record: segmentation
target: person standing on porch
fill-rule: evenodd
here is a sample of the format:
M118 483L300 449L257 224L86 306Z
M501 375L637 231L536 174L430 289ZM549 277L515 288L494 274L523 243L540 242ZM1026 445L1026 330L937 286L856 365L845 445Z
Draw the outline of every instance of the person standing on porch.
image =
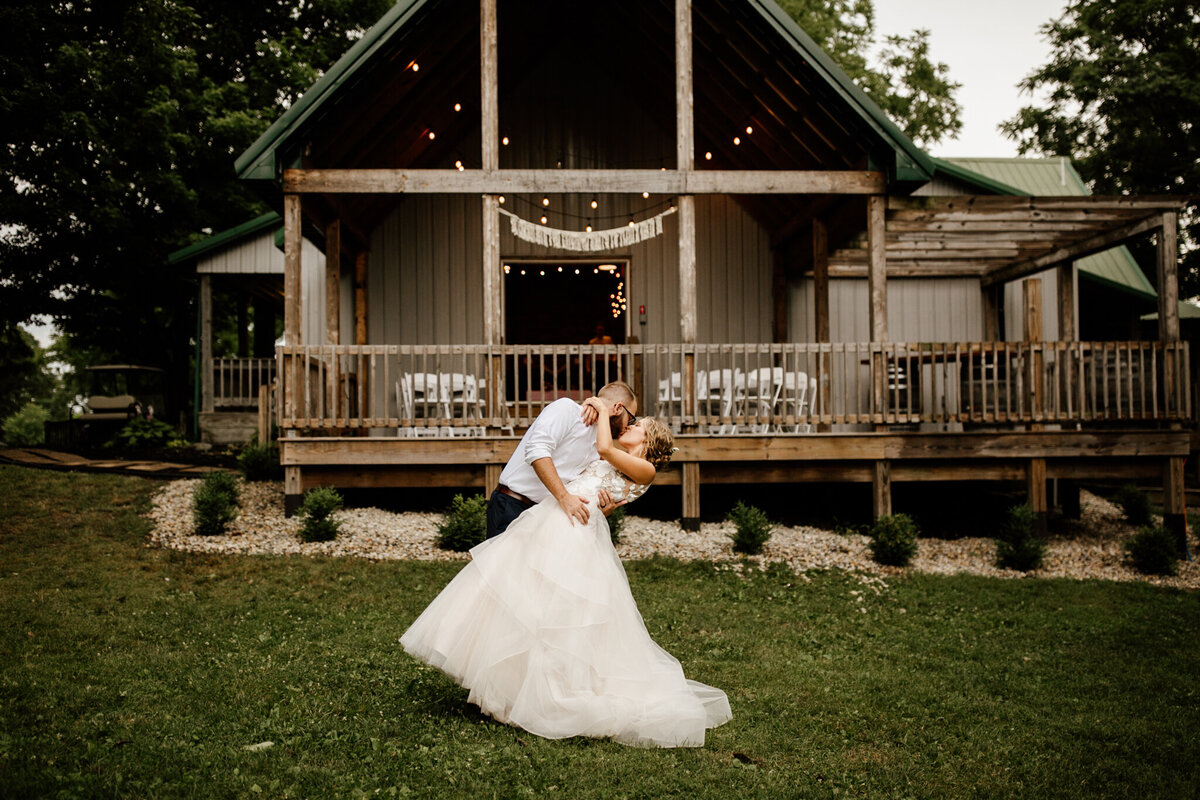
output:
M487 539L499 536L523 511L552 495L568 517L584 525L589 517L588 499L568 493L564 485L579 476L588 465L598 460L595 435L591 428L597 422L598 414L593 406L583 406L568 398L560 398L544 408L522 438L500 476L499 485L490 497L487 510ZM613 407L609 422L613 438L617 438L636 420L637 400L631 386L617 380L603 386L597 394ZM601 492L597 499L601 512L607 516L616 506L607 492Z

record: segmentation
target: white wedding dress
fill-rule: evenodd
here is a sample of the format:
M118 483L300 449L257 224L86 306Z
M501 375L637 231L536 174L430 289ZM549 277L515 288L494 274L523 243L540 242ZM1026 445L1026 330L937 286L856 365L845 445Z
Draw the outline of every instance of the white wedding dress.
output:
M597 509L596 494L603 487L618 501L639 496L648 487L629 484L608 462L598 460L567 486L568 492L589 498L589 524L572 524L553 498L537 504L518 517L504 533L471 549L472 561L440 592L399 641L408 653L436 667L469 690L468 700L496 719L549 739L582 736L610 738L625 744L668 747L702 746L706 730L732 718L728 700L723 691L685 678L679 662L651 639L634 601L622 563L613 548L607 521Z

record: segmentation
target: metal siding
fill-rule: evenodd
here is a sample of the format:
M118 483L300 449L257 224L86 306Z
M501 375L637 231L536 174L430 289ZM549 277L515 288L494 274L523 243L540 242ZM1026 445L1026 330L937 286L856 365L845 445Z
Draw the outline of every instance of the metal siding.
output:
M198 260L196 270L198 274L282 274L284 270L283 253L274 245L275 231L271 230Z

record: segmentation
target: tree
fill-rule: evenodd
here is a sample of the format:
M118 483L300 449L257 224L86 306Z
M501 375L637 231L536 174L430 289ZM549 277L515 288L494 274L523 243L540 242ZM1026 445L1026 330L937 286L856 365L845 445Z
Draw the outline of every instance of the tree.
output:
M1022 80L1021 89L1045 100L1025 107L1000 127L1018 143L1020 152L1070 156L1084 179L1096 194L1153 194L1192 193L1200 182L1200 73L1196 68L1200 42L1200 3L1175 0L1074 0L1061 17L1041 27L1052 48L1050 61ZM1183 297L1200 295L1200 254L1195 246L1200 236L1200 222L1193 210L1182 219L1180 289Z
M386 0L275 0L269 3L172 0L19 0L0 6L0 122L6 134L0 153L0 325L46 314L83 347L96 348L102 358L165 366L177 391L172 406L182 408L187 391L194 288L187 277L165 268L166 255L212 230L231 227L267 209L260 199L234 175L233 160L391 4Z
M926 147L957 135L961 130L961 107L954 97L961 84L951 82L947 65L929 60L929 31L915 29L910 36L889 36L884 39L875 67L871 65L870 53L876 44L874 6L872 0L781 0L780 5L881 108L915 143Z

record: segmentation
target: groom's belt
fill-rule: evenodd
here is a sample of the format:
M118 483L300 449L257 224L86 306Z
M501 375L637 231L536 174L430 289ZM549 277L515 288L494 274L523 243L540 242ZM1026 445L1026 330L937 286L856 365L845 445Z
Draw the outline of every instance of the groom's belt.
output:
M535 501L521 494L514 491L503 485L498 485L498 491L515 499L519 502L527 506L533 506Z

